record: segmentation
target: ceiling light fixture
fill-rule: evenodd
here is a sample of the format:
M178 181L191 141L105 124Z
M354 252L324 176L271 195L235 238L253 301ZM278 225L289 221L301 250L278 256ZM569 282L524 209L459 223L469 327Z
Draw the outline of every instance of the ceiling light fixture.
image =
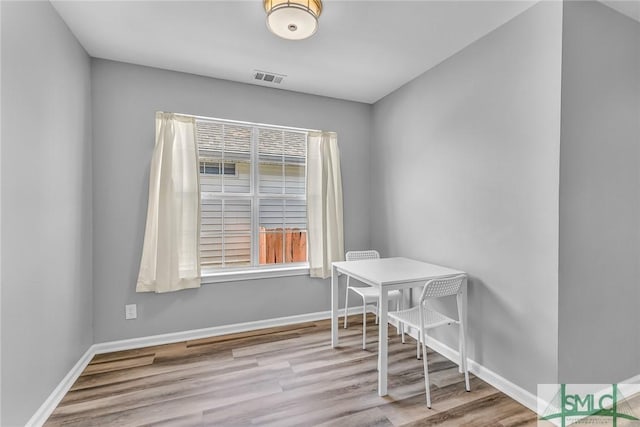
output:
M308 38L316 32L318 25L318 19L322 11L322 0L264 0L264 7L267 14L267 25L270 31L282 38L292 40L300 40Z

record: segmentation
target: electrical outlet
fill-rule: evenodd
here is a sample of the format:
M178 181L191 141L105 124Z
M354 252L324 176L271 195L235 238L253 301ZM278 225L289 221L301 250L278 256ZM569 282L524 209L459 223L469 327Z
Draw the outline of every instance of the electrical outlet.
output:
M137 305L135 304L127 304L129 305L125 305L125 318L126 320L135 319L137 318Z

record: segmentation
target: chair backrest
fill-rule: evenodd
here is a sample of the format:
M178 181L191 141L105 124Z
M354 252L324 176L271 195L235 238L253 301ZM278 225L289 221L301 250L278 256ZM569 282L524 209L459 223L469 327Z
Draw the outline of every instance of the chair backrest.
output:
M361 251L350 251L346 252L345 257L346 261L350 261L370 259L379 259L380 255L378 251L374 250L363 250Z
M462 274L456 276L439 279L434 279L427 281L424 287L420 298L420 302L424 302L426 299L433 298L438 298L457 294L460 292L461 286L467 275Z

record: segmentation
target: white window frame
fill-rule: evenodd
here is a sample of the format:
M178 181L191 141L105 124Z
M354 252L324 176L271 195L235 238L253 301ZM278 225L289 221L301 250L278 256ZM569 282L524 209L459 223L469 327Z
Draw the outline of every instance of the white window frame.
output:
M252 131L251 136L251 167L250 190L247 194L236 193L226 194L222 193L213 198L217 200L251 200L251 262L259 259L260 199L269 198L287 200L303 200L307 203L307 190L306 186L307 170L307 154L305 150L305 190L304 195L290 194L283 194L259 193L259 177L258 131L260 128L305 133L305 145L308 141L308 134L314 130L265 124L205 117L193 116L196 120L250 127ZM261 266L256 266L221 268L205 267L201 268L201 279L203 284L280 277L309 275L308 252L308 243L307 245L307 262L272 264ZM200 196L202 201L203 195L201 191ZM232 177L221 174L225 177Z
M210 174L206 173L206 165L212 165L217 162L212 162L205 159L199 159L199 171L200 171L200 167L204 162L205 172L198 172L201 174L217 176L215 175L222 175L226 178L238 177L238 171L237 162L228 161L224 161L218 162L219 173L215 174ZM225 168L227 164L232 164L234 168L234 173L226 173Z

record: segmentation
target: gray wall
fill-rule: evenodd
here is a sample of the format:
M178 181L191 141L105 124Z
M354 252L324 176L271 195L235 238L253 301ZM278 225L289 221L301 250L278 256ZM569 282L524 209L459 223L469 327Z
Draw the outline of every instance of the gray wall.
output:
M565 2L563 15L562 128L560 159L559 377L561 382L596 383L612 383L627 379L640 373L640 350L638 346L640 317L637 307L640 298L638 284L640 256L640 91L640 24L596 2Z
M372 106L101 60L91 61L47 2L2 2L2 156L0 165L2 286L1 315L2 426L23 425L91 343L313 312L329 309L329 281L297 277L204 285L201 289L159 295L134 293L144 230L150 157L154 141L154 111L161 110L224 118L338 131L342 154L347 249L375 247L385 256L402 255L448 265L469 271L470 357L535 394L537 382L562 382L616 382L640 371L639 315L635 309L640 243L639 205L640 75L640 24L596 3L567 2L563 5L542 2ZM123 306L137 302L139 319L125 322ZM456 338L450 331L436 336L453 346Z
M373 245L388 255L406 256L462 269L469 274L469 357L534 394L539 382L555 382L557 378L557 305L559 144L560 140L561 6L558 2L538 4L375 104L373 113L372 194L372 225ZM454 329L436 335L455 348Z
M2 252L2 417L0 424L4 426L24 425L92 343L92 271L90 81L90 59L48 2L2 2L2 106L2 157L1 162Z
M337 131L342 155L345 214L346 248L365 248L370 246L368 210L369 196L370 105L284 91L102 60L92 60L92 88L94 144L93 155L94 225L94 308L95 341L99 342L328 310L330 306L329 281L308 278L304 276L203 285L200 289L167 294L135 294L135 288L142 246L147 202L149 166L154 143L154 112L159 110L238 120ZM138 319L124 321L124 306L128 303L138 303Z

